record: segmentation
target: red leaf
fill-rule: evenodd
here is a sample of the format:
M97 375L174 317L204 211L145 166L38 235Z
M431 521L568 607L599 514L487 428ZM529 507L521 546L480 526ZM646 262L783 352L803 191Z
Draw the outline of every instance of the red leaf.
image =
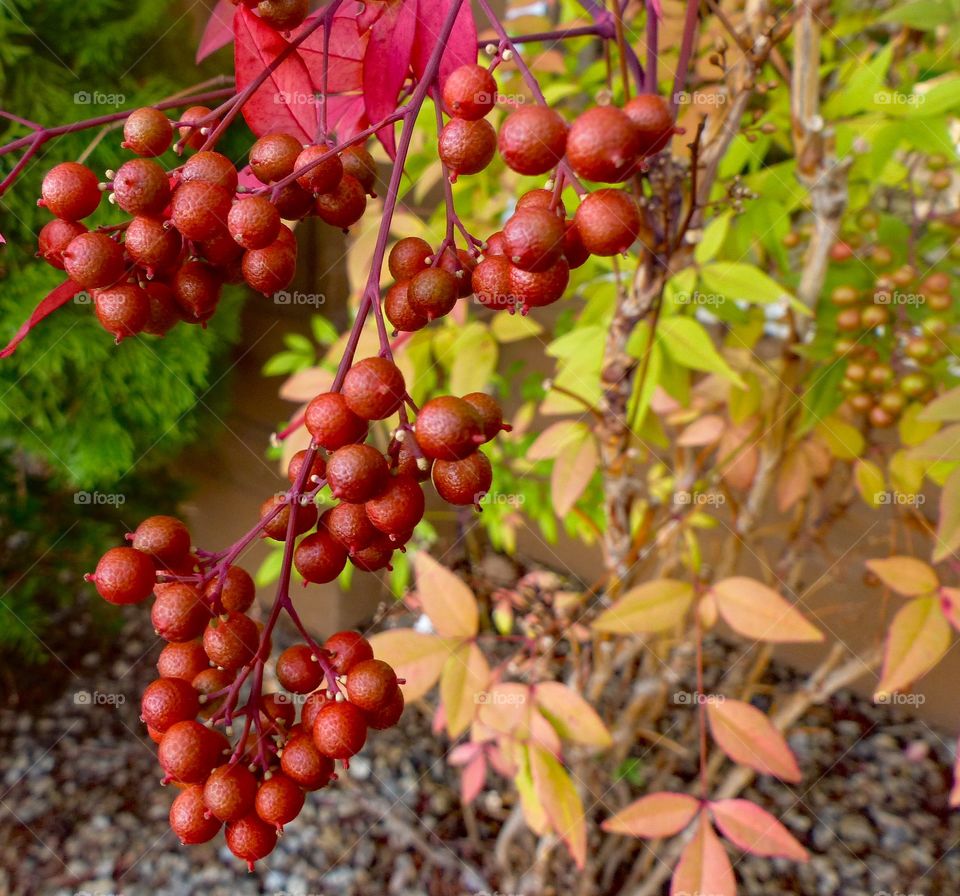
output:
M464 767L461 773L461 798L464 805L469 805L481 792L485 783L487 768L485 756L481 752Z
M327 76L327 89L330 94L341 94L361 90L363 85L363 58L370 36L359 29L357 20L353 13L341 11L334 15L328 47L329 53L329 64ZM315 31L299 45L298 50L318 91L322 89L323 83L322 71L323 67L324 45L323 28ZM323 10L312 13L300 28L292 33L291 39L295 39L302 30L310 25Z
M198 47L195 60L198 64L209 55L232 42L234 38L234 31L233 24L236 8L230 0L219 0L214 8L206 25Z
M782 734L776 729L765 714L750 704L738 700L724 699L714 703L708 703L707 712L711 732L718 746L732 760L766 774L770 774L789 782L799 782L802 776L794 756Z
M740 799L727 799L710 803L710 808L721 834L743 851L760 856L780 856L804 863L808 858L807 852L782 823L759 806L748 800Z
M459 8L454 26L441 57L439 76L441 86L451 72L461 65L477 63L477 31L470 3L464 1ZM418 23L412 62L414 71L418 78L423 76L427 63L434 49L452 0L403 0L410 4L416 3Z
M298 52L294 52L288 56L254 92L243 108L243 115L252 132L259 137L272 133L286 133L305 143L311 143L316 132L318 105L315 88L303 59ZM238 93L242 91L288 47L287 41L246 8L241 6L237 10L235 24L236 39L235 54L236 84Z
M0 234L0 245L6 244L6 241L2 234Z
M370 38L364 57L363 77L364 85L364 101L367 121L376 123L395 110L401 89L408 77L418 23L416 0L407 0L401 3L388 5L370 29ZM396 150L393 124L380 129L377 135L390 157L394 158Z
M68 279L53 290L39 303L29 318L20 328L5 348L0 351L0 358L5 358L11 355L35 325L68 302L82 289L79 285Z
M706 811L702 811L696 833L683 849L671 882L670 896L736 896L737 889L731 864L723 846L710 824Z

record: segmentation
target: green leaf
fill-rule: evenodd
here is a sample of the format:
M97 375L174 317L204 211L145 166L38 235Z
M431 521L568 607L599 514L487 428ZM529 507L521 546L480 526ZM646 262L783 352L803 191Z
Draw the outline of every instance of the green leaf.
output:
M313 315L311 318L311 328L314 339L319 345L324 346L331 345L339 338L339 334L335 326L326 318L320 315Z
M872 60L866 63L862 59L852 58L842 69L838 82L841 86L823 106L823 115L826 119L841 118L872 107L875 96L883 87L892 58L894 47L894 42L887 42Z
M496 341L484 325L474 321L461 331L451 350L454 357L450 369L449 388L454 395L461 395L476 391L481 391L488 385L496 367L499 351Z
M544 332L544 328L533 317L516 314L496 314L492 320L491 329L494 336L499 343L509 343L536 336Z
M667 353L676 363L688 368L718 374L740 388L747 388L742 378L733 370L716 349L705 327L693 318L675 316L662 319L658 324L656 330L656 337Z
M709 223L705 229L694 251L694 256L696 263L702 265L712 260L719 252L722 247L728 232L732 215L729 211L722 214Z
M813 313L787 290L754 265L738 262L714 262L704 266L701 270L701 278L706 288L707 292L727 301L742 301L761 304L771 304L787 301L799 313L809 316Z

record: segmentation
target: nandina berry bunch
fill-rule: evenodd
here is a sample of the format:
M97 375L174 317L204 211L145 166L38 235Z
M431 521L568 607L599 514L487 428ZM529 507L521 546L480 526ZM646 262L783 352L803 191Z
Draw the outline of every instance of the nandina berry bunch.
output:
M104 598L114 604L140 603L155 594L151 616L156 633L167 642L156 663L159 676L144 689L140 715L157 747L164 782L181 788L170 809L170 826L185 845L210 841L224 825L227 847L250 867L271 852L283 827L298 816L307 792L320 789L336 778L335 761L345 764L363 747L369 731L395 726L405 707L399 680L390 665L374 657L369 641L353 631L337 632L320 645L308 638L282 651L276 662L276 677L284 691L264 694L261 686L275 615L262 629L249 614L256 592L250 575L227 559L191 551L190 534L180 520L165 515L147 518L130 537L131 545L107 550L90 579ZM243 706L240 689L250 684Z

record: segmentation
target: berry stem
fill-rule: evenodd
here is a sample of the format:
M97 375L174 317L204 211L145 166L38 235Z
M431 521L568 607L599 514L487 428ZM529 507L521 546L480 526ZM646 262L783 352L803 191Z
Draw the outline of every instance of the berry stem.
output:
M684 26L672 94L669 99L670 106L672 111L676 109L679 96L686 86L691 57L698 32L699 16L699 0L687 0Z
M659 21L655 4L652 0L645 0L646 16L645 38L646 48L646 58L645 89L647 93L657 93L657 65L659 45Z

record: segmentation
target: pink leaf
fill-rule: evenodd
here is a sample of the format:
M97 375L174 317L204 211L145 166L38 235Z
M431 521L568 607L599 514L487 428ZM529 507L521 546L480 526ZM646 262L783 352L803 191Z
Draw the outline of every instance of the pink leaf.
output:
M440 61L439 78L441 86L451 72L460 65L477 63L477 31L470 4L464 1L460 6L453 29L447 42ZM403 0L412 5L416 3L418 23L412 61L414 71L418 78L422 77L430 56L435 46L451 3L447 0Z
M736 896L736 884L731 864L724 848L711 825L706 811L701 811L697 832L684 848L673 874L670 896Z
M327 91L332 94L342 94L361 90L363 86L363 59L370 35L358 28L358 22L354 14L346 10L346 5L334 16L328 45L329 57L327 77ZM311 33L298 47L298 51L307 67L314 84L319 91L323 86L324 37L322 28ZM309 26L324 11L320 10L310 15L302 26L291 34L292 41L305 28Z
M6 358L12 354L34 326L72 299L82 289L79 285L68 279L53 290L38 304L29 318L20 328L4 349L0 350L0 358Z
M608 832L625 834L651 839L673 836L681 832L696 815L700 804L695 798L687 794L666 792L655 792L641 798L602 823L601 828Z
M710 803L710 808L721 834L743 851L760 856L778 856L801 862L807 861L808 855L806 851L781 822L757 805L748 800L740 799L728 799Z
M317 104L316 91L302 57L296 51L288 56L254 92L243 108L243 115L252 132L258 137L273 133L286 133L305 143L311 143L317 127ZM238 93L243 90L288 47L287 41L246 8L241 6L237 10L235 24L236 39L235 54L236 84Z
M730 759L766 774L770 774L789 782L799 782L802 776L794 756L782 735L763 712L748 703L730 699L708 702L707 711L711 732L716 743Z
M956 752L957 758L955 762L953 773L954 781L949 800L949 805L955 808L960 806L960 741L958 741Z
M465 806L471 804L482 790L486 779L487 766L485 756L481 752L464 767L461 773L461 799Z
M775 591L756 580L748 577L736 576L724 579L714 584L711 590L721 616L730 627L740 634L752 639L777 643L823 641L823 634L817 629L791 604Z
M230 0L218 0L217 4L212 11L206 25L198 47L195 60L198 64L205 58L233 41L234 37L233 22L236 8Z
M364 56L363 93L367 121L377 123L396 109L400 92L408 77L417 27L417 4L415 0L386 6L383 13L370 29L370 39ZM393 124L379 130L377 135L390 157L394 158L396 150Z
M0 245L6 244L6 241L2 234L0 234Z

